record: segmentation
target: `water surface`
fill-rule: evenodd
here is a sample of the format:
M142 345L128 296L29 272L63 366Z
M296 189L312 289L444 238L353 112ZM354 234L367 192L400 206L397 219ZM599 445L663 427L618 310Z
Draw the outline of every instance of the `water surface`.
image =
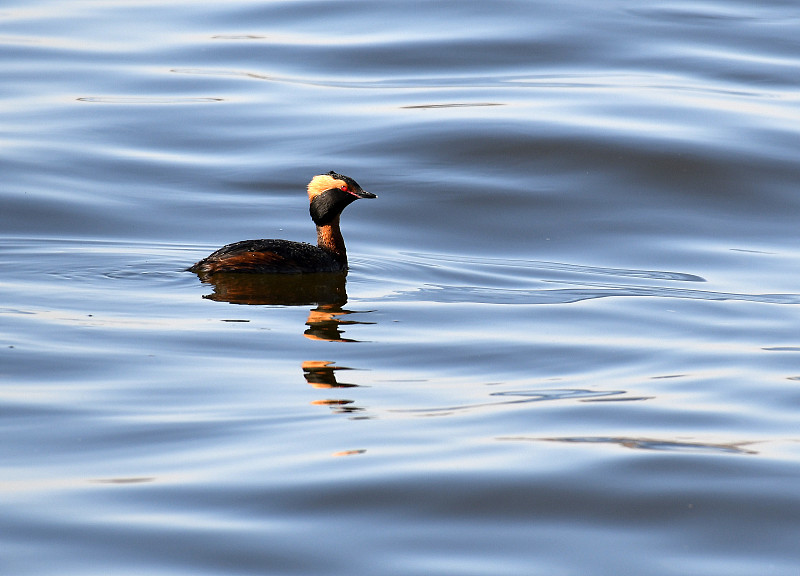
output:
M0 174L0 405L3 574L484 574L795 575L798 566L800 357L797 229L800 133L797 13L790 2L538 2L188 2L28 0L0 7ZM261 236L313 241L304 188L311 176L332 169L351 176L379 199L350 206L342 218L352 268L345 279L227 278L205 283L184 269L224 243Z

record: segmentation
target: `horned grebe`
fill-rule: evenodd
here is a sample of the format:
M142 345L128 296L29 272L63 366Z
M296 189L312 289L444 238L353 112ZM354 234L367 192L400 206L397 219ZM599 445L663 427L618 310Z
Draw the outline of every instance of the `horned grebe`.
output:
M347 205L360 198L377 198L374 194L364 191L355 180L332 171L325 174L315 176L308 185L311 218L317 227L317 246L301 242L270 239L240 241L223 247L193 265L188 270L205 276L220 272L253 273L303 273L340 272L347 269L346 249L339 225L341 213Z

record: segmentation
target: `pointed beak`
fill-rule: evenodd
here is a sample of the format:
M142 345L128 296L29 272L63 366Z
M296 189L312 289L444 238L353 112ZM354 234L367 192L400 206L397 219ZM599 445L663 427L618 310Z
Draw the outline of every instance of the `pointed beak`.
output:
M359 191L350 191L350 193L358 197L359 198L377 198L377 196L376 195L366 191L362 190L357 190Z

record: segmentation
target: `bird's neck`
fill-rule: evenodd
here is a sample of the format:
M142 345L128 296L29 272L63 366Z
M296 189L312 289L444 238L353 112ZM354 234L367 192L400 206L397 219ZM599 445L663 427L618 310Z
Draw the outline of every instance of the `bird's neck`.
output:
M317 243L318 247L332 254L333 257L344 266L347 266L347 261L345 245L340 229L339 222L340 219L338 215L333 221L325 225L317 225Z

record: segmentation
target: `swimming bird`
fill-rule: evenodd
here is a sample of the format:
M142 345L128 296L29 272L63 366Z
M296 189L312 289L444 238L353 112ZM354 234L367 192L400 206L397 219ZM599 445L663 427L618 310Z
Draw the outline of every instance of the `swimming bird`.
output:
M331 171L313 177L308 185L309 211L317 230L317 246L302 242L274 239L246 240L226 245L193 265L188 270L204 276L221 272L285 274L332 272L344 272L348 266L345 245L340 229L340 214L349 204L360 198L376 198L377 196L366 191L352 178Z

